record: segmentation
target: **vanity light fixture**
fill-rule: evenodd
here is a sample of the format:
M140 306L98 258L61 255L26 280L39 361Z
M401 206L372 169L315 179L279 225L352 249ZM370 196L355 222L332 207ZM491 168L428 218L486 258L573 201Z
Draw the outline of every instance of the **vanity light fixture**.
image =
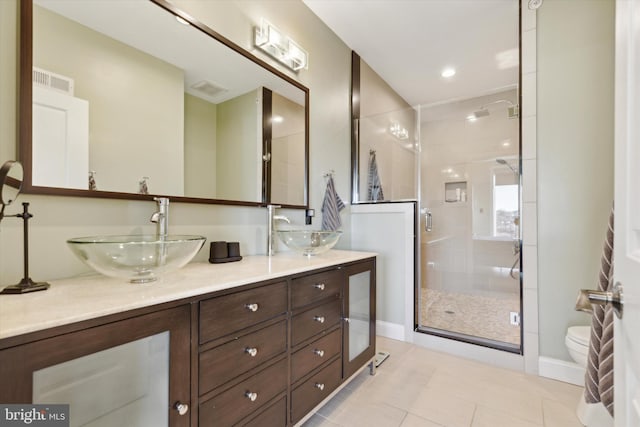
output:
M408 139L409 135L407 129L401 127L399 123L396 122L391 125L389 130L391 134L395 137L400 140L404 140Z
M449 78L453 77L456 73L456 70L452 67L446 67L448 68L444 68L440 75L444 78Z
M308 69L308 53L297 43L285 35L268 21L262 18L260 26L255 28L254 39L255 46L259 48L292 70L297 72L301 69Z

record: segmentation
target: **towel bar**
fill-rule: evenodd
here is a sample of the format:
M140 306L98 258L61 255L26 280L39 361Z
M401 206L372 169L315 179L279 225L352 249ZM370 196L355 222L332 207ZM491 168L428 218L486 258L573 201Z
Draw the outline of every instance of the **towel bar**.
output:
M600 291L585 289L580 290L576 304L575 309L581 311L592 312L593 304L604 306L610 303L613 305L614 311L618 318L622 318L623 312L623 287L618 281L613 287L612 291Z

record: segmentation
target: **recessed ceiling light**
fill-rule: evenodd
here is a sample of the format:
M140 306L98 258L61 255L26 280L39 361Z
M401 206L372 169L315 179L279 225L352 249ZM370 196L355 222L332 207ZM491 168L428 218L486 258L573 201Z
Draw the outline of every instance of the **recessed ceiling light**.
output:
M456 74L456 70L455 69L451 67L448 67L444 69L443 70L441 73L441 76L445 78L450 78L452 77Z

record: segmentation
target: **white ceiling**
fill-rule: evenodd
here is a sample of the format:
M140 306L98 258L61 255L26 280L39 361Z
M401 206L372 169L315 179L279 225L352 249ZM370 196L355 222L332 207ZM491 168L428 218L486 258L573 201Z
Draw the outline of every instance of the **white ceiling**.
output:
M518 80L518 0L302 0L305 4L398 93L411 105L430 105L452 100L466 99L516 87ZM444 79L440 74L445 67L453 67L458 71L452 79Z

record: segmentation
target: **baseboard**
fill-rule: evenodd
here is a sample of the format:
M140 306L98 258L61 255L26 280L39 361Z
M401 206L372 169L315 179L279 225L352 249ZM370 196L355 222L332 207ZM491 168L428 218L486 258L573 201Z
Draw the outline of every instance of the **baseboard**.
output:
M405 333L403 325L379 320L376 320L376 335L382 336L388 338L401 341L405 341Z
M538 358L539 371L539 375L545 377L569 383L580 386L584 386L585 369L579 365L575 363L557 359L542 356Z

